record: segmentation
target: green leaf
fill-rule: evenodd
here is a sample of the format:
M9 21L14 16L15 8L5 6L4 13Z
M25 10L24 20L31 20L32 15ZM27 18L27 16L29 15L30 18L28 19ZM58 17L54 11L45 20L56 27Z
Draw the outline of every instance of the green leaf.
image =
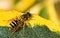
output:
M26 27L24 29L20 28L22 29L18 29L20 30L18 31L14 34L13 35L11 30L8 29L10 28L4 27L0 27L0 38L60 38L60 36L54 32L52 32L45 26L39 27L41 26L35 26L34 28L30 28Z

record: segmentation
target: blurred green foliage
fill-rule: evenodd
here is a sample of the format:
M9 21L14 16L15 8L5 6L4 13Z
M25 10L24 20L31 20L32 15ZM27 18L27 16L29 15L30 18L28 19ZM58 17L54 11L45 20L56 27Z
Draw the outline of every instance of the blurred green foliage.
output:
M49 19L49 15L47 14L47 10L46 6L42 6L44 7L40 10L39 15L40 16L46 19Z
M15 4L19 2L21 0L15 0Z

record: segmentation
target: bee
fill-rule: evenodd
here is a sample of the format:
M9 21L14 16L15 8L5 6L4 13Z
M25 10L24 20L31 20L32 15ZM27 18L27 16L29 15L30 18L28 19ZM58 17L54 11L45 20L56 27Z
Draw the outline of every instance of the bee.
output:
M32 15L28 12L26 13L21 16L20 15L20 19L13 20L10 24L12 30L15 32L19 29L19 27L23 26L24 22L30 18L31 16Z

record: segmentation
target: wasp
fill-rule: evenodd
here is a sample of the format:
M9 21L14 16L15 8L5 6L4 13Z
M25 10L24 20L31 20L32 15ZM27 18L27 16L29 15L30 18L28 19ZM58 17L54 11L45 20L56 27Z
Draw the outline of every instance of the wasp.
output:
M21 16L20 17L19 21L18 19L14 20L10 23L11 28L15 33L19 28L19 27L23 26L24 22L30 18L31 16L32 15L28 12L26 13Z

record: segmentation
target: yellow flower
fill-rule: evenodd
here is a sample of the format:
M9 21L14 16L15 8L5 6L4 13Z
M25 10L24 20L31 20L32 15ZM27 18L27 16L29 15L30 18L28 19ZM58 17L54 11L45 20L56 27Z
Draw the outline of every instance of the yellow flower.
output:
M26 21L25 23L26 23L28 27L32 28L36 25L43 26L43 25L47 26L50 30L55 32L58 31L60 32L59 26L57 25L55 25L55 23L49 20L43 18L37 15L32 15L31 19Z
M43 26L44 25L48 27L51 31L59 31L60 33L60 30L58 26L56 25L55 24L55 23L51 21L41 17L37 15L32 14L31 18L28 20L24 22L26 23L28 27L32 28L36 25ZM15 11L16 10L8 11L0 10L0 26L4 26L9 27L11 26L9 24L14 20L17 18L19 18L23 13Z
M16 19L16 17L18 17L23 13L19 12L18 12L14 10L10 11L0 10L0 26L8 26L9 28L8 24L14 19Z

